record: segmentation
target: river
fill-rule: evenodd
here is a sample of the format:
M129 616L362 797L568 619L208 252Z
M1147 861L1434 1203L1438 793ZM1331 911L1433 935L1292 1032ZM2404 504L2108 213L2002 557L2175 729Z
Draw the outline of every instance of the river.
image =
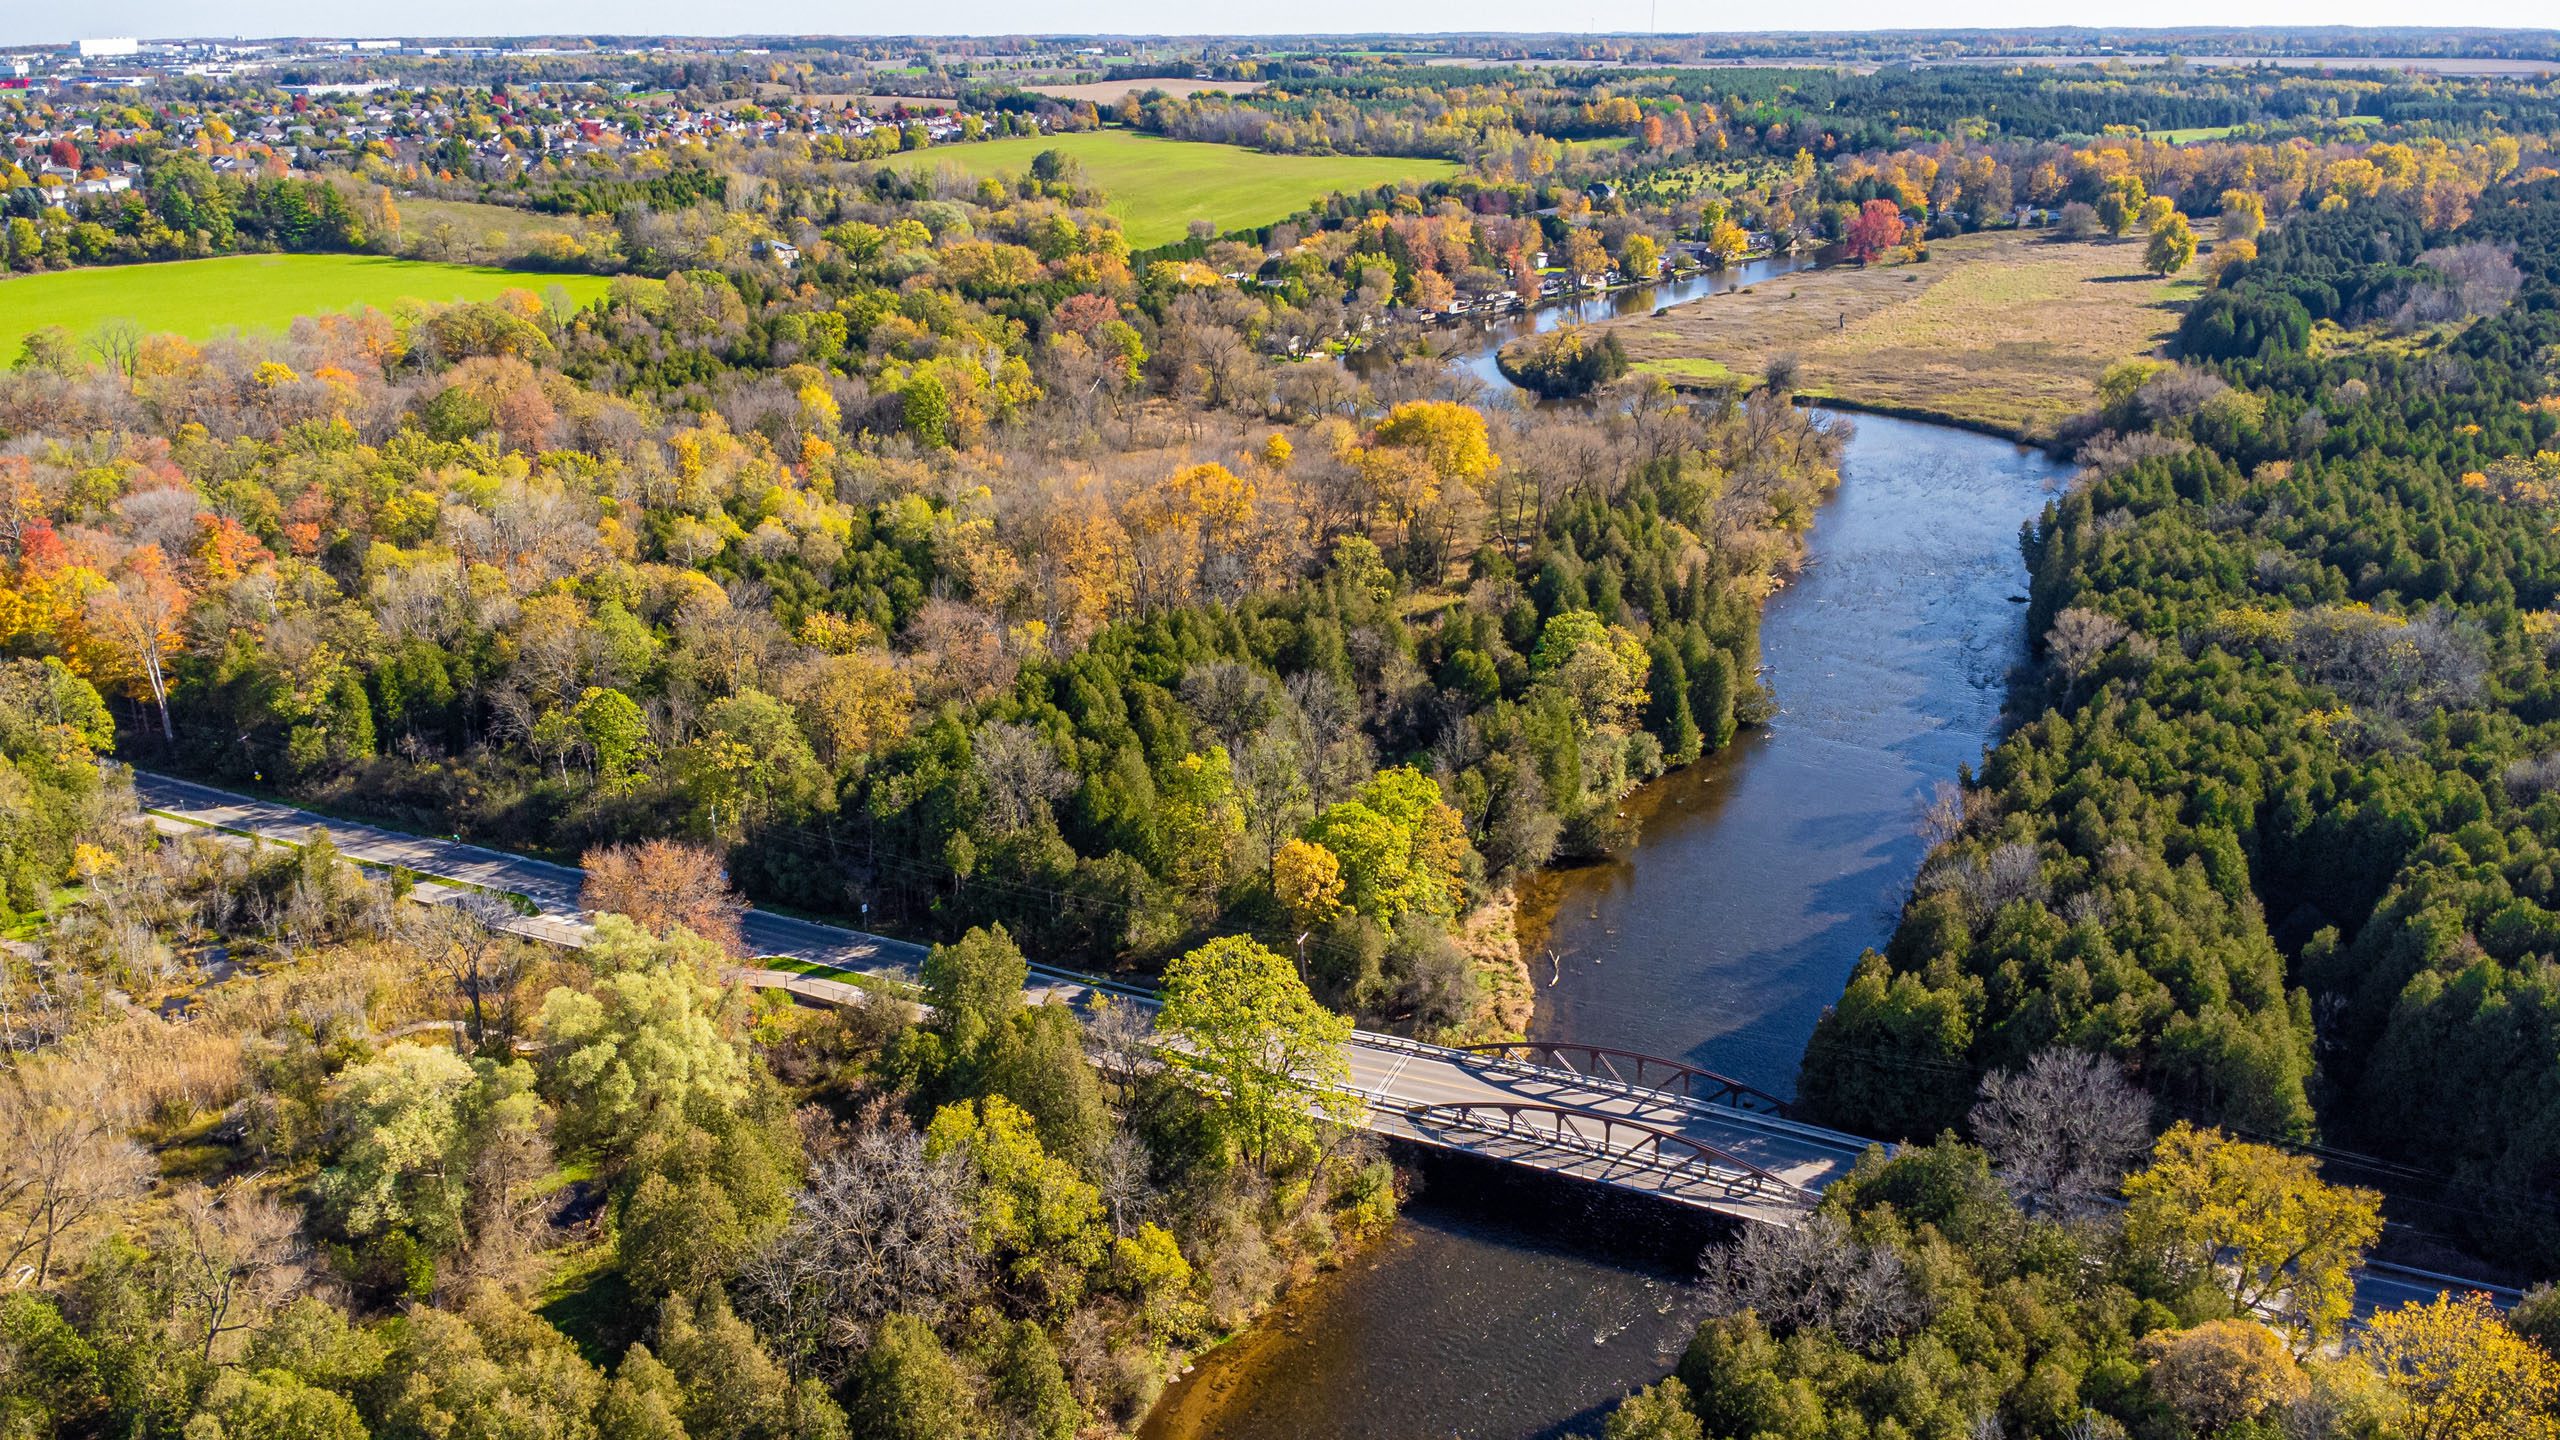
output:
M1525 907L1557 958L1535 960L1541 999L1532 1033L1692 1059L1781 1094L1792 1093L1802 1045L1862 951L1886 941L1923 853L1914 822L1933 787L1979 756L1996 731L2006 671L2022 656L2020 528L2065 474L2042 454L1977 434L1907 421L1857 416L1839 489L1816 517L1807 569L1766 607L1761 652L1779 707L1769 726L1635 796L1641 839L1621 860L1544 876ZM1264 1325L1204 1359L1149 1417L1145 1440L1421 1439L1534 1440L1592 1433L1615 1398L1667 1371L1697 1322L1693 1237L1585 1220L1576 1210L1601 1204L1443 1165L1425 1166L1425 1186L1388 1240L1349 1268L1296 1291ZM1491 346L1570 317L1544 314L1497 323L1486 347L1451 362L1490 377ZM1664 291L1599 301L1621 310L1677 301ZM1771 278L1740 272L1696 295Z

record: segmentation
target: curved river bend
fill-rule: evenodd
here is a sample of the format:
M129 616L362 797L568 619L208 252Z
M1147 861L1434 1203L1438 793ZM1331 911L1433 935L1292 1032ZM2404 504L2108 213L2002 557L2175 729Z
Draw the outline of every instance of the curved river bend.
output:
M1932 788L1978 757L1995 735L2006 672L2022 655L2020 524L2035 513L2066 472L2040 454L1982 435L1905 421L1858 416L1840 488L1815 521L1807 570L1767 605L1761 652L1780 707L1770 726L1630 799L1642 819L1640 843L1620 861L1544 876L1527 908L1548 919L1534 1034L1686 1057L1782 1094L1792 1093L1801 1048L1863 949L1885 942L1923 854L1914 821ZM1252 1333L1211 1354L1148 1417L1146 1440L1415 1439L1517 1440L1591 1433L1616 1397L1665 1373L1694 1329L1700 1303L1689 1282L1697 1238L1582 1213L1601 1201L1528 1193L1496 1176L1436 1167L1390 1239L1349 1268L1304 1287ZM1494 344L1549 321L1542 314L1499 326ZM1633 309L1688 296L1639 294L1612 307ZM1491 347L1453 362L1488 374ZM1769 278L1747 273L1696 293Z

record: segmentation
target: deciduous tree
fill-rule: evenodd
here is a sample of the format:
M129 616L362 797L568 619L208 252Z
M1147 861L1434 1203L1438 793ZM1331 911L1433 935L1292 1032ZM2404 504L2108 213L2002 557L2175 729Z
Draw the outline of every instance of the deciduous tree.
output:
M2560 1434L2560 1362L2514 1333L2483 1294L2441 1295L2426 1304L2414 1303L2374 1316L2362 1350L2407 1405L2410 1440L2551 1440Z
M746 904L732 889L719 856L710 849L673 840L655 839L633 844L617 844L590 850L580 858L584 874L579 902L586 910L625 916L650 935L663 938L679 927L719 945L734 956L744 948L739 926Z
M1246 1160L1266 1174L1281 1158L1313 1140L1316 1118L1345 1116L1354 1104L1339 1093L1349 1074L1341 1048L1349 1036L1349 1023L1318 1003L1287 960L1245 937L1223 937L1188 953L1167 967L1159 1029L1174 1045L1177 1059L1201 1078L1203 1095Z
M1906 226L1902 210L1890 200L1870 199L1863 204L1844 232L1843 242L1850 257L1862 262L1872 262L1900 246L1905 238Z
M2273 1311L2308 1343L2333 1337L2351 1309L2353 1271L2379 1230L2379 1196L2370 1191L2330 1185L2320 1179L2315 1160L2180 1123L2159 1138L2149 1167L2124 1181L2127 1244L2187 1276L2218 1276L2217 1285L2239 1312Z

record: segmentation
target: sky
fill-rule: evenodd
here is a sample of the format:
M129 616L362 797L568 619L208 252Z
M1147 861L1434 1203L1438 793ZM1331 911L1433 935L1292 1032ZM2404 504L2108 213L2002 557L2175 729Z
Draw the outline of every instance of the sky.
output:
M1267 33L1483 31L1685 31L1759 28L1862 30L1887 28L2055 25L2431 25L2542 28L2560 21L2550 0L2445 0L2417 14L2407 5L2376 0L1893 0L1808 0L1776 10L1699 0L1225 0L1212 7L1189 0L958 0L931 5L860 0L411 0L396 4L351 5L342 0L99 0L78 5L7 0L0 4L0 44L63 43L86 36L412 36L547 33L690 34L791 33Z

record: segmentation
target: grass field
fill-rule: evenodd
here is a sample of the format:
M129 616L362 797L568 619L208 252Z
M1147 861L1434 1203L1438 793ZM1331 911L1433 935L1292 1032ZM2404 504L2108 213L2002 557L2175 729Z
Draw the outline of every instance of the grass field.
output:
M1454 162L1406 157L1343 157L1280 155L1215 144L1186 142L1116 130L940 146L889 162L919 168L957 167L971 176L1023 173L1040 152L1057 148L1076 159L1086 181L1107 193L1107 210L1119 217L1133 247L1144 248L1182 239L1191 219L1208 219L1221 231L1278 220L1336 191L1357 191L1400 180L1440 178L1457 172Z
M580 304L605 292L606 277L514 271L370 256L311 254L231 256L202 260L53 272L0 280L0 356L12 356L26 333L56 323L82 336L111 318L130 318L150 332L172 332L198 341L233 328L246 332L280 332L299 316L365 307L386 308L403 299L442 302L489 299L513 288L543 294L556 284Z
M2027 233L1998 231L1932 242L1929 262L1803 272L1678 307L1667 314L1610 322L1638 372L1704 381L1760 374L1774 355L1797 356L1800 388L1808 395L1937 414L2022 435L2040 433L2092 403L2098 377L2116 360L2155 351L2201 283L2198 269L2166 282L2141 270L2142 242L2054 243Z
M406 195L394 197L404 240L414 241L440 225L448 226L463 241L493 256L511 256L528 254L538 236L572 230L559 216L511 206Z
M2147 138L2173 144L2185 144L2226 138L2246 127L2238 125L2174 128L2147 132Z

